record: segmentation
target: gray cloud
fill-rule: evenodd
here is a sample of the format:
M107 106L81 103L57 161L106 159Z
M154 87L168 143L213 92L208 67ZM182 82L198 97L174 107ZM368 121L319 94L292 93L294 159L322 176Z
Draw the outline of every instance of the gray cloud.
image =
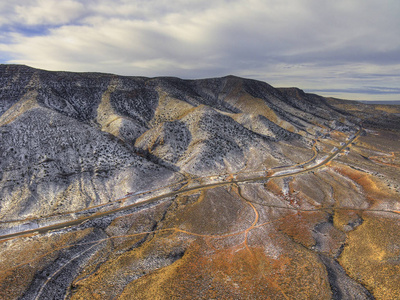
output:
M0 4L0 52L5 62L20 63L53 70L101 71L132 75L156 76L169 75L189 78L210 77L232 74L263 80L275 85L287 85L310 89L329 90L346 95L357 96L354 90L364 91L358 97L376 99L377 93L361 88L365 86L381 86L389 89L399 86L400 62L400 2L396 0L354 0L350 1L302 0L218 0L210 2L203 0L184 1L150 0L85 0L16 0L10 4ZM399 94L387 92L386 96L400 98Z
M366 87L362 88L358 88L340 89L315 89L309 90L312 92L334 93L340 93L361 94L400 94L400 88L377 87L376 87Z

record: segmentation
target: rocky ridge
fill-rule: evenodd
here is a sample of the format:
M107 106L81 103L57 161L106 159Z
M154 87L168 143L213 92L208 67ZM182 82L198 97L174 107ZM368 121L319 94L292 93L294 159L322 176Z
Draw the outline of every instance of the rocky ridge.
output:
M150 78L94 73L51 72L18 65L0 65L0 216L1 298L10 299L120 299L209 298L257 299L269 298L286 299L397 299L399 279L385 280L389 274L398 274L398 234L400 203L398 147L400 123L399 106L369 105L317 96L295 88L274 88L266 83L232 76L199 80L185 80L170 77ZM25 243L37 248L36 253L26 253Z

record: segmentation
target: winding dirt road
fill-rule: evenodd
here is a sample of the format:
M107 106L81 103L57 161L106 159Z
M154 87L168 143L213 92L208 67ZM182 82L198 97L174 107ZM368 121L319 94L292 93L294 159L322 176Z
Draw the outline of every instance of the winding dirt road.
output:
M302 164L297 164L286 170L280 170L270 174L242 179L236 179L232 178L228 181L224 181L213 183L200 184L195 186L189 187L185 185L181 188L175 191L171 191L164 194L158 195L139 202L102 212L98 212L91 215L82 217L68 221L33 229L21 231L4 235L0 235L0 242L18 237L46 233L50 231L69 227L80 224L86 221L95 219L140 206L158 201L162 199L176 196L185 193L195 191L200 191L228 185L259 181L264 181L275 178L283 178L302 174L319 169L325 166L337 156L341 152L358 138L364 130L360 128L353 138L349 140L322 161L310 167L298 170L298 168L292 169ZM139 195L133 195L116 200L115 202L122 203L129 198L134 197ZM197 181L201 181L202 178L196 178ZM178 184L180 182L169 185L170 186ZM311 162L309 160L303 164ZM156 191L158 190L152 190L150 193ZM206 179L210 177L205 177L202 179ZM150 192L145 192L141 194L149 193ZM312 157L315 158L316 154ZM166 187L162 187L163 190Z

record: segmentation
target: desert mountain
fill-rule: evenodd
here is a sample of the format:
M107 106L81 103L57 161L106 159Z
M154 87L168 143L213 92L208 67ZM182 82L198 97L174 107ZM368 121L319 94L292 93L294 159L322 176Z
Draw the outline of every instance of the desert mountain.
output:
M18 65L0 65L0 299L332 299L397 299L400 294L399 264L400 246L400 183L399 166L400 106L371 105L308 94L297 88L275 88L263 82L231 76L198 80L186 80L170 77L148 78L96 73L51 72Z

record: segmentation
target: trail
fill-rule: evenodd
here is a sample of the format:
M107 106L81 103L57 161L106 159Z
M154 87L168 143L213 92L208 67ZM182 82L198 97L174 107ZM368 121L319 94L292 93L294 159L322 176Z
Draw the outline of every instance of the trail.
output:
M168 192L139 202L102 212L98 212L88 216L84 216L76 219L51 225L23 231L2 235L0 237L0 242L14 238L24 236L28 236L34 234L41 234L46 233L52 230L60 229L80 224L86 221L114 214L118 212L158 201L167 198L174 197L181 194L192 192L201 191L218 187L249 182L264 181L275 178L282 178L307 173L324 167L331 161L341 152L359 137L363 130L361 127L353 138L348 141L334 152L328 156L322 161L315 165L302 170L294 170L292 173L291 170L278 171L267 175L240 179L235 179L228 181L223 181L212 183L200 184L196 186L189 187L188 185L181 187L177 190ZM123 204L129 197L148 194L160 189L157 189L126 197L116 200L116 202ZM196 181L203 181L212 176L196 178ZM177 183L173 183L167 186L169 187L173 187L184 182L180 181ZM163 190L166 187L162 187Z

